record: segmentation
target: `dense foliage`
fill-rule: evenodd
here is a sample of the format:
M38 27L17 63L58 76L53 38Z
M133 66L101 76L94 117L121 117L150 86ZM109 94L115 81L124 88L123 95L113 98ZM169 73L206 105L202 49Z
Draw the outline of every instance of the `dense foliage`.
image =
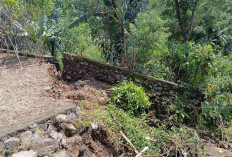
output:
M125 82L121 82L120 85L113 88L111 89L113 90L112 95L111 103L114 104L120 108L133 114L137 114L137 115L142 113L151 106L151 104L148 97L142 88L137 86L133 83L131 82L127 83Z

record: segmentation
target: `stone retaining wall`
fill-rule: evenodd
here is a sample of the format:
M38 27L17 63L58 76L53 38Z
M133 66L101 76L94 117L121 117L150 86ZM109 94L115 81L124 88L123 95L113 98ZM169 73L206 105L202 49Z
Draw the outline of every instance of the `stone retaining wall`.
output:
M147 92L153 104L152 108L155 112L156 116L162 118L163 115L167 115L170 111L169 112L168 106L174 102L178 98L183 97L187 98L189 104L194 104L189 106L194 106L186 109L190 111L195 109L198 113L202 111L200 109L201 103L204 99L204 96L200 90L196 88L192 87L188 85L180 85L175 83L152 77L140 74L117 67L111 65L105 64L98 62L79 56L66 53L63 53L63 65L64 63L63 77L65 80L74 82L83 79L94 78L97 80L102 81L111 85L114 85L122 81L126 81L130 80L142 85Z

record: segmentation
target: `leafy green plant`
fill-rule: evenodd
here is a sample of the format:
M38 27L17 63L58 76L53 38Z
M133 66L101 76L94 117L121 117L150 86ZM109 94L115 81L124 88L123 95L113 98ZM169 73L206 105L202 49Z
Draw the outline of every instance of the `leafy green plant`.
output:
M113 92L112 94L112 98L110 100L111 104L113 104L120 108L121 108L126 111L128 111L133 114L137 115L143 112L151 106L151 104L148 97L142 88L143 87L140 87L131 82L127 83L128 82L122 82L117 86L112 88Z
M172 115L168 118L171 120L173 120L179 123L179 124L183 124L185 119L189 119L190 118L188 114L185 112L185 108L186 108L183 104L182 102L177 102L175 103L170 106L170 110L172 113Z
M225 122L231 119L232 117L232 106L227 103L229 103L228 100L225 95L221 94L213 98L211 98L211 101L205 101L203 104L203 111L201 116L202 120L202 124L208 127L217 127L221 125Z
M171 73L171 75L166 74L165 76L170 76L170 78L165 78L176 82L180 82L189 83L193 85L201 85L205 83L206 77L210 75L213 70L213 65L215 60L215 56L213 52L213 46L209 45L194 44L190 42L189 44L182 44L168 43L166 47L166 45L160 45L156 44L153 51L155 55L159 61L159 64L162 65L167 68L166 73Z

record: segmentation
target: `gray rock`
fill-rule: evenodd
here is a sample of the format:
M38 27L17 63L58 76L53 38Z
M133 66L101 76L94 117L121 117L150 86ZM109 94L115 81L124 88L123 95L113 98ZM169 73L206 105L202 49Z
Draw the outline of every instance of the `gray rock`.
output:
M72 136L74 137L67 138L67 144L75 145L78 144L79 145L82 141L82 137L81 137L77 135L76 136Z
M71 137L66 139L64 147L68 149L66 150L69 150L72 156L78 156L79 154L80 148L82 144L82 137L76 135L76 136Z
M50 157L69 157L66 151L67 150L65 150L57 152Z
M55 131L51 131L51 133L49 135L51 138L56 140L61 139L63 138L63 134L61 133L59 133Z
M96 122L91 122L91 125L92 129L97 130L98 128L98 123Z
M34 135L37 135L41 137L45 137L47 134L44 130L37 127L35 131Z
M44 131L47 131L50 124L51 126L52 122L53 121L49 120L44 124L44 129L43 127Z
M24 151L13 154L11 157L37 157L38 155L38 153L36 151L32 150L30 151Z
M32 150L34 150L38 152L38 156L43 156L47 155L48 156L55 152L58 148L59 146L57 141L53 139L49 138L45 138L33 137L29 148Z
M30 128L33 132L35 131L38 125L38 124L35 123L31 125Z
M108 95L105 90L103 90L101 91L104 96L104 97L108 97Z
M76 89L80 89L84 87L86 83L83 81L80 80L74 83L75 90Z
M1 141L0 143L0 156L3 154L4 150L4 145Z
M31 142L31 138L33 137L33 133L31 131L28 131L24 132L20 134L21 144L25 151L26 150L27 150Z
M76 131L76 129L74 125L72 124L62 123L59 125L62 130L75 131Z
M68 115L60 114L62 115L58 115L56 118L56 122L60 124L61 123L70 123L74 125L77 123L78 123L78 116L76 114L72 114Z
M15 153L17 151L21 144L20 141L20 139L13 137L12 137L8 139L4 142L4 144L6 152L10 154L11 153Z
M53 87L52 86L48 86L43 88L45 89L43 90L47 91L51 90Z
M47 132L50 133L50 132L55 131L58 129L56 128L51 124L48 126Z
M68 123L68 119L67 115L63 114L61 114L56 117L56 122L59 123Z

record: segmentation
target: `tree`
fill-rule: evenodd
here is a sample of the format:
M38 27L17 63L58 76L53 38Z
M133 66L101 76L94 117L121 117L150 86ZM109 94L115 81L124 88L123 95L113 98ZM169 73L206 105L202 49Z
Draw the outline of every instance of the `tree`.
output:
M193 28L193 26L197 9L201 0L174 0L174 5L176 13L176 16L178 20L179 29L181 34L186 42L190 40L190 36L192 32ZM188 12L191 11L191 15L189 18Z

